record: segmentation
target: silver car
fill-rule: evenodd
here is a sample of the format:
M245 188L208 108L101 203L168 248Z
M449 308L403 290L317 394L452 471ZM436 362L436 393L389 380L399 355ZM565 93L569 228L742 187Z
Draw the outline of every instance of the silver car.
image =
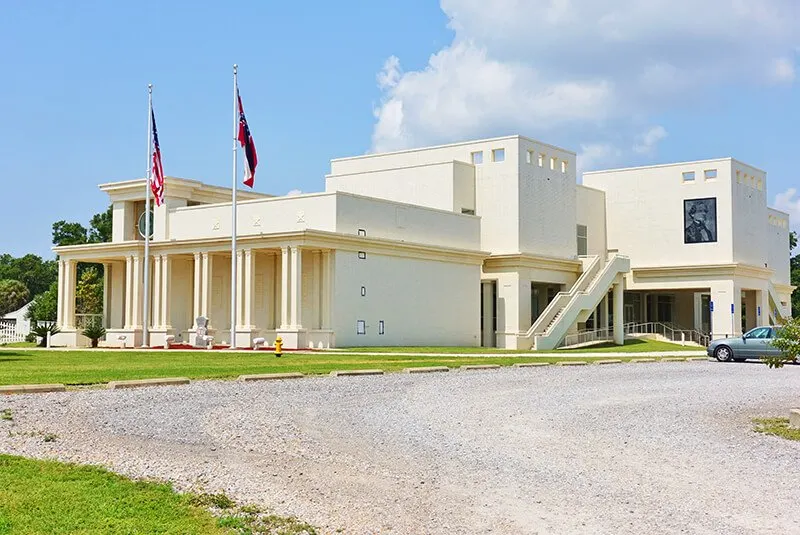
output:
M748 359L759 359L763 356L780 356L783 352L770 344L775 337L775 327L757 327L744 334L742 337L713 340L707 348L708 357L713 357L720 361L744 361Z

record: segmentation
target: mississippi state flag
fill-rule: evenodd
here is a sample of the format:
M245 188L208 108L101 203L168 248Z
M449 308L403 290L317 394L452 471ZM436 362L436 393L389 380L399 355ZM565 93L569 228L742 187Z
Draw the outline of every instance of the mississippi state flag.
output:
M237 86L236 90L238 103L239 115L239 122L238 139L244 151L244 156L245 170L243 183L248 187L252 188L254 184L255 173L257 164L257 155L255 146L245 115L240 94Z
M161 206L164 201L164 177L159 144L155 119L153 110L151 108L151 116L153 139L152 172L150 185L153 193L156 206Z

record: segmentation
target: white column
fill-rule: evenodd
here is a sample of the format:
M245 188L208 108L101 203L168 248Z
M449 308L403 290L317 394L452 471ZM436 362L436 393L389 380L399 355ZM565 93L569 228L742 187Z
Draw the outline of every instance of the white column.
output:
M201 301L201 308L200 315L205 317L210 320L209 316L211 295L211 279L212 269L211 262L212 260L209 253L202 253L202 266Z
M297 246L293 246L291 250L291 329L302 329L302 250Z
M289 249L286 247L281 247L281 324L280 329L289 329L289 306L290 302L289 298L290 290L289 277L290 273L289 264Z
M322 256L322 279L321 328L328 331L331 327L331 305L333 286L333 255L332 251L323 251Z
M253 323L254 316L255 294L254 296L255 286L254 280L255 272L255 253L250 249L244 250L244 271L243 284L244 288L243 305L244 315L243 322L246 329L252 329L255 327Z
M110 263L103 263L103 326L107 328L111 325L110 317L111 317L110 311L111 297L111 283L112 271Z
M609 310L608 295L606 294L601 301L600 306L600 316L597 325L596 329L603 329L607 330L609 327Z
M161 300L162 280L161 282L162 272L162 267L161 256L155 255L153 256L154 274L152 281L151 290L152 299L150 300L151 308L151 313L149 317L151 318L151 325L153 329L160 329L162 324L161 315Z
M495 343L494 323L493 319L494 305L494 286L492 281L481 282L482 302L483 308L482 313L483 319L483 323L481 327L482 331L482 336L481 345L484 347L494 347Z
M137 255L133 257L132 275L132 301L131 305L132 309L132 328L137 329L142 329L142 300L143 295L142 280L142 266L141 257Z
M201 253L194 253L194 262L193 307L193 329L197 329L196 318L201 315L202 305L202 260Z
M312 254L312 289L311 293L312 299L311 324L307 326L310 329L320 329L322 324L321 316L322 312L322 264L321 251L314 251Z
M236 293L236 327L238 331L244 328L243 297L244 291L244 250L241 249L236 251L237 258Z
M65 282L65 260L58 260L58 283L57 306L57 324L60 328L64 326L64 315L65 293L66 289Z
M171 295L171 276L172 258L167 255L162 255L161 258L162 271L161 276L161 309L160 313L161 327L168 330L171 329L170 307Z
M726 281L716 281L711 286L711 300L713 304L713 312L711 313L712 327L712 338L723 338L736 336L737 329L736 326L737 313L741 314L741 299L737 300L736 290L733 279ZM732 304L734 312L730 312Z
M624 282L620 275L613 287L614 319L613 334L615 344L620 345L624 345Z
M128 255L125 260L126 262L125 290L125 302L124 325L125 329L133 329L133 257Z
M65 295L64 318L63 317L64 324L67 329L75 329L75 308L76 286L76 274L77 262L73 260L67 260L65 268Z

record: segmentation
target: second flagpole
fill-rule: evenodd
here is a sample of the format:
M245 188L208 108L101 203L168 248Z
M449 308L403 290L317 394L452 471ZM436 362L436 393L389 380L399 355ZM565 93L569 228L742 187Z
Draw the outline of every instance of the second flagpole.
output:
M237 164L238 148L237 144L239 116L238 109L238 67L235 63L233 66L233 153L232 176L232 217L231 234L232 238L231 242L231 317L230 328L231 330L230 349L236 348L237 295L237 183Z
M152 84L148 84L148 132L147 155L146 187L145 206L145 235L143 277L143 314L142 347L149 347L150 295L150 279L149 275L150 263L149 251L151 227L150 208L151 176L152 162L151 164L152 152L152 132L153 128L152 115Z

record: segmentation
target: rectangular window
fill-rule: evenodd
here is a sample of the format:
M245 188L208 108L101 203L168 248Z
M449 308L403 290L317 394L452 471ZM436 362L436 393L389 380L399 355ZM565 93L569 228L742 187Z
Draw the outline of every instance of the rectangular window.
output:
M717 177L717 170L715 169L711 169L709 170L705 170L704 172L704 176L705 180L709 180L716 179Z
M462 214L473 215L475 215L475 211L474 209L462 208L461 211Z
M495 162L503 162L505 159L505 152L503 148L499 148L501 149L493 149L492 152L492 161Z
M526 163L531 164L534 162L534 152L529 150L527 151L526 152Z
M737 183L740 183L741 185L742 180L741 176L741 172L742 171L738 170L736 172Z
M357 320L357 335L366 335L366 327L365 320Z
M556 170L557 163L558 159L556 157L552 157L550 161L550 169L552 170Z
M758 178L757 181L757 189L760 191L764 190L763 189L763 182L761 178Z
M683 180L683 182L694 182L695 178L695 172L685 172L682 174Z
M562 173L566 173L567 171L567 162L565 161L561 161L561 171Z
M358 235L361 236L366 236L367 234L365 229L358 229Z
M358 254L358 258L361 259L366 259L366 252L362 251L359 251Z
M543 167L546 156L545 154L540 153L538 157L538 165L539 167Z
M378 329L378 333L379 335L383 335L385 334L384 321L382 320L379 321Z
M483 163L483 153L482 151L478 151L476 152L472 152L471 155L471 161L473 165L478 165Z
M366 288L367 287L363 286L361 288L361 295L362 297L366 296Z
M586 225L577 225L577 252L579 256L584 256L588 254L588 229Z

